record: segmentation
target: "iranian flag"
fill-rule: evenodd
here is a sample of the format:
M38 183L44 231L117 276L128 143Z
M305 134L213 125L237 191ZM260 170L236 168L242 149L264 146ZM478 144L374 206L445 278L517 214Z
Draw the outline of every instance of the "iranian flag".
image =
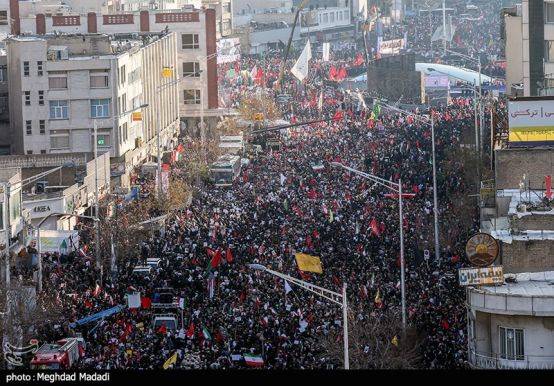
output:
M257 356L246 354L244 356L245 361L247 366L254 367L263 367L264 362L261 356Z
M210 334L206 327L203 327L202 330L202 332L204 339L209 340L211 340L212 339Z

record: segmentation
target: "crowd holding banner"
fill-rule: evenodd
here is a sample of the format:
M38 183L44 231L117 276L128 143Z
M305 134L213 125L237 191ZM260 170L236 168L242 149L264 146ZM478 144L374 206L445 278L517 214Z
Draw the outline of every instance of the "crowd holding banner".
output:
M340 293L343 281L348 284L348 302L353 317L360 320L392 310L400 315L400 268L397 200L382 188L342 170L331 167L329 162L339 162L393 181L403 180L403 190L411 196L403 202L408 322L419 334L421 368L458 368L466 366L467 337L463 289L457 285L457 269L462 266L465 240L478 228L476 218L471 226L461 227L453 213L457 198L469 194L464 177L464 164L451 156L460 146L463 131L473 128L473 109L469 101L462 98L449 107L435 110L436 127L437 175L441 237L440 261L433 260L433 203L430 128L425 124L379 107L369 108L334 85L340 75L364 61L355 45L331 49L329 61L323 61L321 53L310 55L309 70L301 83L287 69L281 92L291 95L291 101L280 105L284 117L294 123L325 117L333 120L295 128L278 151L265 151L254 156L230 189L218 189L210 185L199 191L188 208L177 211L167 218L165 230L143 241L139 255L119 262L116 279L106 278L103 287L97 285L98 274L93 261L84 254L60 258L55 254L44 255L44 291L55 295L64 318L41 323L37 338L48 343L80 331L87 342L86 354L78 367L90 369L149 369L192 368L225 369L251 367L271 369L342 368L340 359L328 357L320 342L322 336L342 333L341 309L287 282L247 266L258 264ZM281 61L280 54L261 58L246 57L220 66L220 83L227 107L237 107L243 95L254 95L258 87L275 96ZM152 328L152 301L157 288L173 288L182 305L184 317L175 332L166 326ZM159 268L146 276L133 275L131 270L151 257L161 258ZM119 305L126 305L104 318L77 326L69 324ZM154 190L154 181L143 177L141 193ZM86 245L91 239L89 230L82 229L81 244ZM395 346L402 345L402 336L389 337ZM489 26L480 26L484 40ZM286 66L290 69L297 59L290 59ZM171 174L188 172L173 168Z

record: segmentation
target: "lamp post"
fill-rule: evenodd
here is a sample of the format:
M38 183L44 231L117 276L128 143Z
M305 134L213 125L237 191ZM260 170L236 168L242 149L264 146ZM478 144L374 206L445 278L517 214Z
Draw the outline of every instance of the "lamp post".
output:
M346 291L347 285L343 282L342 293L338 293L315 285L279 272L270 269L260 264L248 264L249 268L261 271L263 271L288 281L301 287L321 297L331 301L336 304L337 304L342 308L343 320L344 369L347 370L350 368L349 363L349 353L348 330L348 320L347 313L348 307L347 302Z
M387 104L382 103L380 104L391 110L410 116L412 116L421 123L430 125L431 130L432 152L433 187L434 214L435 258L440 266L440 254L439 231L438 202L438 194L436 178L436 161L434 121L434 117L431 110L430 117L430 122L426 121L422 119L417 115L413 113Z
M407 322L406 313L405 281L405 268L404 245L403 218L403 201L402 182L400 178L397 183L392 182L376 176L347 166L338 162L331 162L330 164L335 167L339 167L349 171L384 187L398 194L399 206L399 222L400 244L401 285L401 298L402 320L403 331L405 335Z
M42 293L42 280L43 274L42 259L41 240L40 233L40 229L43 223L49 218L53 216L70 216L79 218L90 219L96 222L96 228L98 229L99 218L91 216L79 215L67 213L51 213L39 222L37 226L37 245L38 261L38 265L37 292Z

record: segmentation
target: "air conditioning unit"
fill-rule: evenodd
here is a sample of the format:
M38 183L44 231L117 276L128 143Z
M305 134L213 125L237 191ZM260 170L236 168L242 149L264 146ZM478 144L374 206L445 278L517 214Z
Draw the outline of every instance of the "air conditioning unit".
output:
M44 193L48 185L48 181L37 181L36 185L36 189L35 190L37 194Z

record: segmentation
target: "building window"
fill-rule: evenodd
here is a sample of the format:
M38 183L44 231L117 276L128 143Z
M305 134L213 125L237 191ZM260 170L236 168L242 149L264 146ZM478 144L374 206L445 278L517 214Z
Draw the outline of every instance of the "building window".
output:
M323 22L324 24L328 23L329 19L329 17L327 13L323 14Z
M46 150L41 150L41 152L40 150L41 154L46 154Z
M524 360L524 329L515 329L511 328L499 327L499 337L500 355L502 359L513 360Z
M45 134L45 120L39 120L39 133L41 134Z
M335 14L336 13L332 12L330 14L330 21L332 24L335 20Z
M68 101L66 100L53 100L55 101L50 101L50 119L68 119Z
M65 76L63 77L50 77L48 78L49 82L49 88L54 90L59 89L67 89L67 77Z
M544 58L546 62L554 62L554 41L552 40L545 40L545 47Z
M32 155L33 153L33 151L31 150L27 150L27 155Z
M126 121L122 126L122 134L123 142L127 142L128 140L128 125Z
M23 68L24 76L27 77L30 75L30 66L29 61L24 61L23 64Z
M200 67L198 62L184 62L183 65L183 77L199 77L200 75Z
M7 65L0 65L0 82L7 82L8 78L7 73Z
M69 136L69 132L65 130L54 130L56 131L52 131L52 133L50 137L50 148L56 150L58 150L69 149L70 145Z
M26 106L30 106L31 104L31 100L30 91L24 91L25 103Z
M141 67L138 67L131 71L128 75L128 83L130 84L134 83L140 79L141 79Z
M32 135L32 121L30 120L26 120L26 134L28 135Z
M182 34L182 49L198 49L199 47L199 35L197 34Z
M126 94L122 94L121 99L121 108L120 112L122 113L127 111L127 105Z
M200 96L200 90L194 89L190 89L192 90L184 90L184 104L199 104L201 103Z
M39 90L38 93L38 104L40 105L44 105L44 92L43 90Z
M0 12L0 25L8 25L7 10L3 10L1 11Z
M104 118L109 117L110 113L110 100L108 99L93 99L90 101L91 107L91 118Z
M124 65L120 67L119 72L119 81L121 85L125 84L126 80L126 66Z
M554 23L554 2L545 2L544 5L545 7L544 12L545 16L545 19L547 23Z
M41 61L37 61L37 76L43 76L43 62Z
M104 71L99 72L91 71L90 74L90 88L108 88L109 86L109 82L108 73Z

